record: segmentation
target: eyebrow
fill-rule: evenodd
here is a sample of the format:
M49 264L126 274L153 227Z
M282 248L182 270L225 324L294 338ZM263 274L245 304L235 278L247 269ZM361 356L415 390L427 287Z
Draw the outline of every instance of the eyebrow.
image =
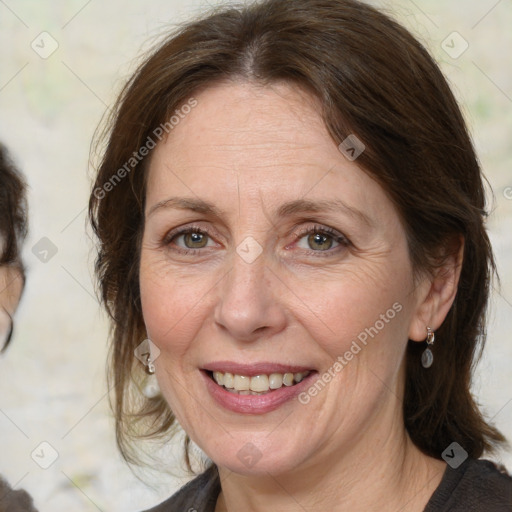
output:
M358 209L348 205L340 199L334 200L311 200L299 199L284 204L279 207L277 211L278 216L287 216L295 214L328 212L333 213L344 213L361 221L370 226L374 224L367 215Z
M206 215L221 217L223 213L222 211L212 204L203 200L191 198L172 197L157 203L150 208L147 215L147 219L157 211L163 209L172 209L189 210Z
M340 199L334 200L312 200L298 199L283 204L276 209L273 213L279 217L283 217L300 214L328 212L331 213L344 213L356 219L361 221L371 227L373 223L369 217L361 211L353 207L348 205ZM224 212L211 203L200 199L192 198L172 197L157 203L150 208L147 215L148 218L157 211L163 209L173 209L188 210L207 215L221 218Z

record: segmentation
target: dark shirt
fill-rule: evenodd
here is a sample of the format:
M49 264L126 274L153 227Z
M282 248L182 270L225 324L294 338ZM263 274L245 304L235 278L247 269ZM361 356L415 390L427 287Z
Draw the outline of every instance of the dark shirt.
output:
M216 465L215 464L184 486L175 494L169 499L157 506L145 512L214 512L218 496L221 490L219 476Z
M468 459L457 469L452 469L448 465L441 482L429 501L423 512L512 512L512 479L505 471L501 472L493 463L485 460L474 460Z
M0 478L0 512L37 512L33 505L33 500L25 490L13 490L10 486L1 476Z
M423 512L512 512L512 478L505 471L501 471L491 462L484 460L476 460L468 459L456 469L447 466L441 482L431 497ZM213 466L187 484L168 500L145 512L214 512L217 499L221 489L217 468Z

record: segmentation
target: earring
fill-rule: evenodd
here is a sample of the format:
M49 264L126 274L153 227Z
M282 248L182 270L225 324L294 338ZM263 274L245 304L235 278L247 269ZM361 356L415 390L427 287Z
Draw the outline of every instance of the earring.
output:
M423 353L421 359L422 366L425 368L428 368L432 366L434 359L433 353L428 346L433 345L435 339L435 335L431 328L427 326L427 335L426 339L427 347Z
M150 341L149 338L147 338L143 341L135 348L134 353L135 357L144 365L146 373L152 376L155 372L154 360L158 357L160 352L157 346Z
M152 360L151 361L151 356L148 354L146 358L145 370L148 375L152 375L155 374L155 367Z

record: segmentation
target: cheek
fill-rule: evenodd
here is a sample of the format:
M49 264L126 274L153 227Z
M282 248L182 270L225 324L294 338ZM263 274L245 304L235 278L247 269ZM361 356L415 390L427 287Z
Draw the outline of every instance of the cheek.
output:
M185 351L188 344L202 324L208 289L212 287L203 276L170 271L155 255L145 255L144 250L141 256L140 283L141 300L144 322L146 326L148 337L163 351L178 353Z
M395 274L393 278L389 278L390 274L384 267L377 272L373 269L370 277L362 265L352 271L347 268L336 280L336 275L324 280L316 278L315 286L307 286L311 291L305 300L303 323L307 323L307 329L333 360L351 349L352 342L357 341L362 348L367 348L372 341L372 351L365 351L363 358L391 347L385 346L388 342L398 344L401 351L407 332L407 316L404 306L409 288L409 276ZM383 340L377 343L373 341Z
M324 354L324 365L318 378L327 382L326 391L318 391L314 384L300 397L305 403L310 402L311 409L317 417L323 417L328 425L326 432L337 431L338 427L356 433L364 421L378 410L380 404L386 403L391 389L400 394L399 378L407 341L408 319L411 311L406 307L408 276L396 275L395 279L386 279L383 273L380 280L369 281L354 273L354 278L345 278L337 282L324 283L317 288L322 291L310 295L308 304L310 311L302 317L307 330ZM320 384L318 389L324 389Z
M19 271L8 268L0 267L0 307L5 309L9 314L13 315L17 307L21 297L23 286L23 276Z

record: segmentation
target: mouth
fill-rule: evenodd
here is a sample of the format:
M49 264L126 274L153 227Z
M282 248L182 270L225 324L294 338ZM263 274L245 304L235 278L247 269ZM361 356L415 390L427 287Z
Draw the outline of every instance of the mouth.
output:
M218 386L231 393L239 395L265 395L271 393L284 387L292 387L301 382L311 374L310 369L302 372L295 372L260 374L252 376L239 374L234 374L230 372L212 371L206 371L207 374Z
M286 404L295 402L295 398L310 385L318 373L316 370L301 366L293 366L270 363L258 363L250 365L239 364L225 361L211 364L201 370L207 390L215 402L223 408L236 413L255 415L268 413Z

